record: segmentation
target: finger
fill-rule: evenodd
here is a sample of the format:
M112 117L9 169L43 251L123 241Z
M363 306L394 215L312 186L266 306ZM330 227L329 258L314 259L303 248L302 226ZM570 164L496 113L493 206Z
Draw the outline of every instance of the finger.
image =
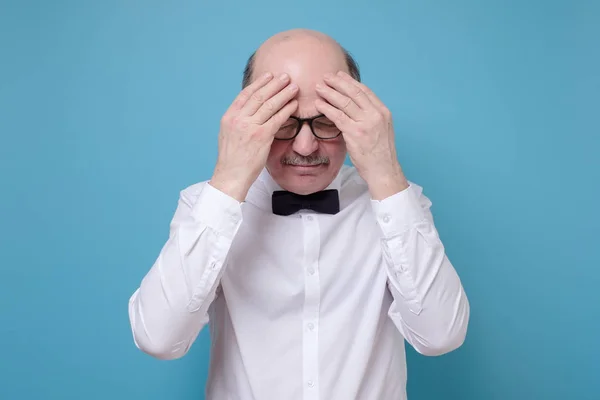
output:
M257 79L241 91L232 103L231 109L240 110L247 102L251 98L252 94L261 88L265 85L272 80L273 76L271 73L266 73Z
M298 106L298 102L295 98L282 107L280 110L270 117L268 121L266 121L265 125L268 125L273 136L276 134L279 129L290 117L297 109Z
M367 86L362 83L357 81L344 71L341 71L337 73L342 79L351 84L359 88L369 99L375 106L381 109L386 107L383 103Z
M261 124L265 123L268 120L283 107L291 101L298 91L298 87L296 84L292 83L276 94L264 102L256 112L252 118L256 123Z
M356 121L360 120L361 115L363 112L353 100L327 85L317 84L316 87L318 94L322 97L330 104L346 113L350 118Z
M289 84L290 80L288 74L284 74L272 80L258 90L253 93L242 109L242 113L249 116L254 115L261 106L274 95L282 90L286 86Z
M316 109L334 123L342 132L346 131L350 124L353 122L347 114L341 110L335 107L320 99L317 99L315 102Z
M344 95L352 99L361 109L366 110L373 107L373 106L369 99L364 92L360 88L337 75L327 74L324 78L325 83L336 90Z

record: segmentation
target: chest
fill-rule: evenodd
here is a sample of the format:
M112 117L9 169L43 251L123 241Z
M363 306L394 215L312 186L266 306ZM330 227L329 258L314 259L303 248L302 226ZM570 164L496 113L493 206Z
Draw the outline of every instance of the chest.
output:
M328 307L327 298L338 299L347 291L358 292L367 291L384 276L380 243L381 235L367 200L352 205L334 216L310 213L301 213L286 217L276 216L259 209L249 208L245 210L243 223L232 245L222 282L223 290L226 296L236 301L260 308L265 307L265 312L276 314L300 309L307 297L318 292L322 307Z

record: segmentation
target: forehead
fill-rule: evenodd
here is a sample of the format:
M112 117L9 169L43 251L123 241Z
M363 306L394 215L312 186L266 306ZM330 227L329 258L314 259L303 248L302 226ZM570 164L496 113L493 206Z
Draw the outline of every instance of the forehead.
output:
M323 81L323 76L327 73L335 73L341 70L348 71L344 55L339 47L330 43L317 40L290 40L271 45L267 48L261 49L257 53L254 68L254 76L259 76L267 71L277 75L287 73L293 82L299 86L297 97L299 104L298 111L294 114L300 117L309 117L317 114L314 102L318 97L316 90L316 84Z

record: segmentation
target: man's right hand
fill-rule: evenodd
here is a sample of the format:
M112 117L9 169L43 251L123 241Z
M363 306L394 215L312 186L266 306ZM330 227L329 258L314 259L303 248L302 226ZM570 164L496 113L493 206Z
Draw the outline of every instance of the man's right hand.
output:
M244 201L249 189L264 167L275 134L280 128L297 109L298 103L294 98L298 90L296 84L290 84L290 78L285 74L275 78L269 73L259 78L242 90L221 119L218 147L218 160L210 184L217 189L241 202Z

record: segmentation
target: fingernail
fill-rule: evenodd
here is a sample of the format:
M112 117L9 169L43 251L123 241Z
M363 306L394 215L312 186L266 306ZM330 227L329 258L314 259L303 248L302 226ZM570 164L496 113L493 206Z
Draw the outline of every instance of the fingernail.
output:
M285 73L281 75L280 74L280 79L283 81L287 81L288 77L289 76Z
M264 79L270 79L272 76L273 75L269 72L268 72L264 74Z
M316 85L316 89L319 90L323 90L324 88L322 84L318 83Z
M325 74L324 78L327 80L333 79L334 78L334 74L330 73L326 73L328 74Z
M296 91L298 88L298 86L294 83L293 83L289 85L289 89L292 91Z
M343 77L344 76L344 72L343 71L339 71L337 74L338 76Z

